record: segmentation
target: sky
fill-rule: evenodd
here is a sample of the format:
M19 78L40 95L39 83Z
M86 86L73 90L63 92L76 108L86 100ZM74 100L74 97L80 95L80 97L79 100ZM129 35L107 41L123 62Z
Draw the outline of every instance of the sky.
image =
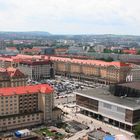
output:
M53 34L118 34L140 35L140 0L0 0L0 31L47 31Z

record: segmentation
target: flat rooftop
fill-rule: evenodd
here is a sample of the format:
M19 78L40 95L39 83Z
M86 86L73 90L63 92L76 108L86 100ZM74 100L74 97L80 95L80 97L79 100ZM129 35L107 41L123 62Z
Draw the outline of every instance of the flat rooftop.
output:
M134 89L140 90L140 82L131 82L129 83L117 84L124 87L128 87Z
M86 96L90 98L105 102L110 102L114 104L118 104L116 105L120 106L118 105L123 106L126 108L134 110L139 109L140 109L140 99L136 98L126 97L121 97L115 96L110 93L106 87L106 89L104 88L93 88L95 89L84 90L80 90L75 92L76 94L80 94L84 96Z
M89 131L88 136L89 136L93 138L96 138L98 140L103 139L106 134L105 132L97 130L95 130L90 132Z

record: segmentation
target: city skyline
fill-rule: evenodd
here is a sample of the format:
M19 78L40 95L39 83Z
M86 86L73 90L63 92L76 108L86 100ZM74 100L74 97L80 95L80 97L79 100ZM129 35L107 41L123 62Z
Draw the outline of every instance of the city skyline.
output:
M132 1L130 0L113 0L115 1L109 0L101 0L103 1L95 0L70 0L72 1L64 0L28 0L28 2L21 0L6 0L4 1L0 0L0 31L45 31L49 32L53 34L117 34L124 35L122 34L129 35L140 35L139 25L140 23L140 18L138 13L140 12L139 4L140 2L137 0Z

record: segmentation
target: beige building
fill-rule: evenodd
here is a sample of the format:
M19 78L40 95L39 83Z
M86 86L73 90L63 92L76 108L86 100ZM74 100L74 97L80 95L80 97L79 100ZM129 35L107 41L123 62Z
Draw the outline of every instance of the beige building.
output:
M53 100L53 88L46 84L39 84L41 85L23 86L17 87L1 88L0 91L0 131L2 131L19 128L32 126L35 125L44 123L48 122L52 120Z
M55 66L56 75L57 74L59 74L65 76L71 77L75 77L81 79L86 79L104 83L108 84L113 83L120 83L125 82L127 74L128 74L131 68L130 65L122 62L108 62L97 60L88 60L76 59L57 57L51 57L51 59L53 62Z
M39 80L45 77L47 78L54 77L54 73L59 74L64 76L73 77L80 79L85 79L103 83L107 84L114 83L122 83L126 81L127 76L133 68L132 69L131 64L124 63L119 61L107 62L99 60L78 59L72 58L59 57L49 56L51 57L38 55L33 56L25 55L17 55L17 56L9 58L1 58L0 56L0 64L3 63L3 65L7 66L8 65L18 67L23 73L28 75L30 79Z
M0 87L14 87L21 86L25 86L27 81L27 76L22 73L22 72L15 68L10 67L8 68L0 68Z

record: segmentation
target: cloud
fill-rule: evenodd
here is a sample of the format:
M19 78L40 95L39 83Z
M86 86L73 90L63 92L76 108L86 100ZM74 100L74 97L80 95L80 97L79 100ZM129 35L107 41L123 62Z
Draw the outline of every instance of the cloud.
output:
M18 31L35 30L41 30L48 31L54 33L68 33L72 34L83 33L105 33L128 34L140 34L139 26L140 24L140 15L139 17L140 10L139 6L140 2L139 0L85 0L27 0L29 1L21 0L0 0L0 30L14 30Z

